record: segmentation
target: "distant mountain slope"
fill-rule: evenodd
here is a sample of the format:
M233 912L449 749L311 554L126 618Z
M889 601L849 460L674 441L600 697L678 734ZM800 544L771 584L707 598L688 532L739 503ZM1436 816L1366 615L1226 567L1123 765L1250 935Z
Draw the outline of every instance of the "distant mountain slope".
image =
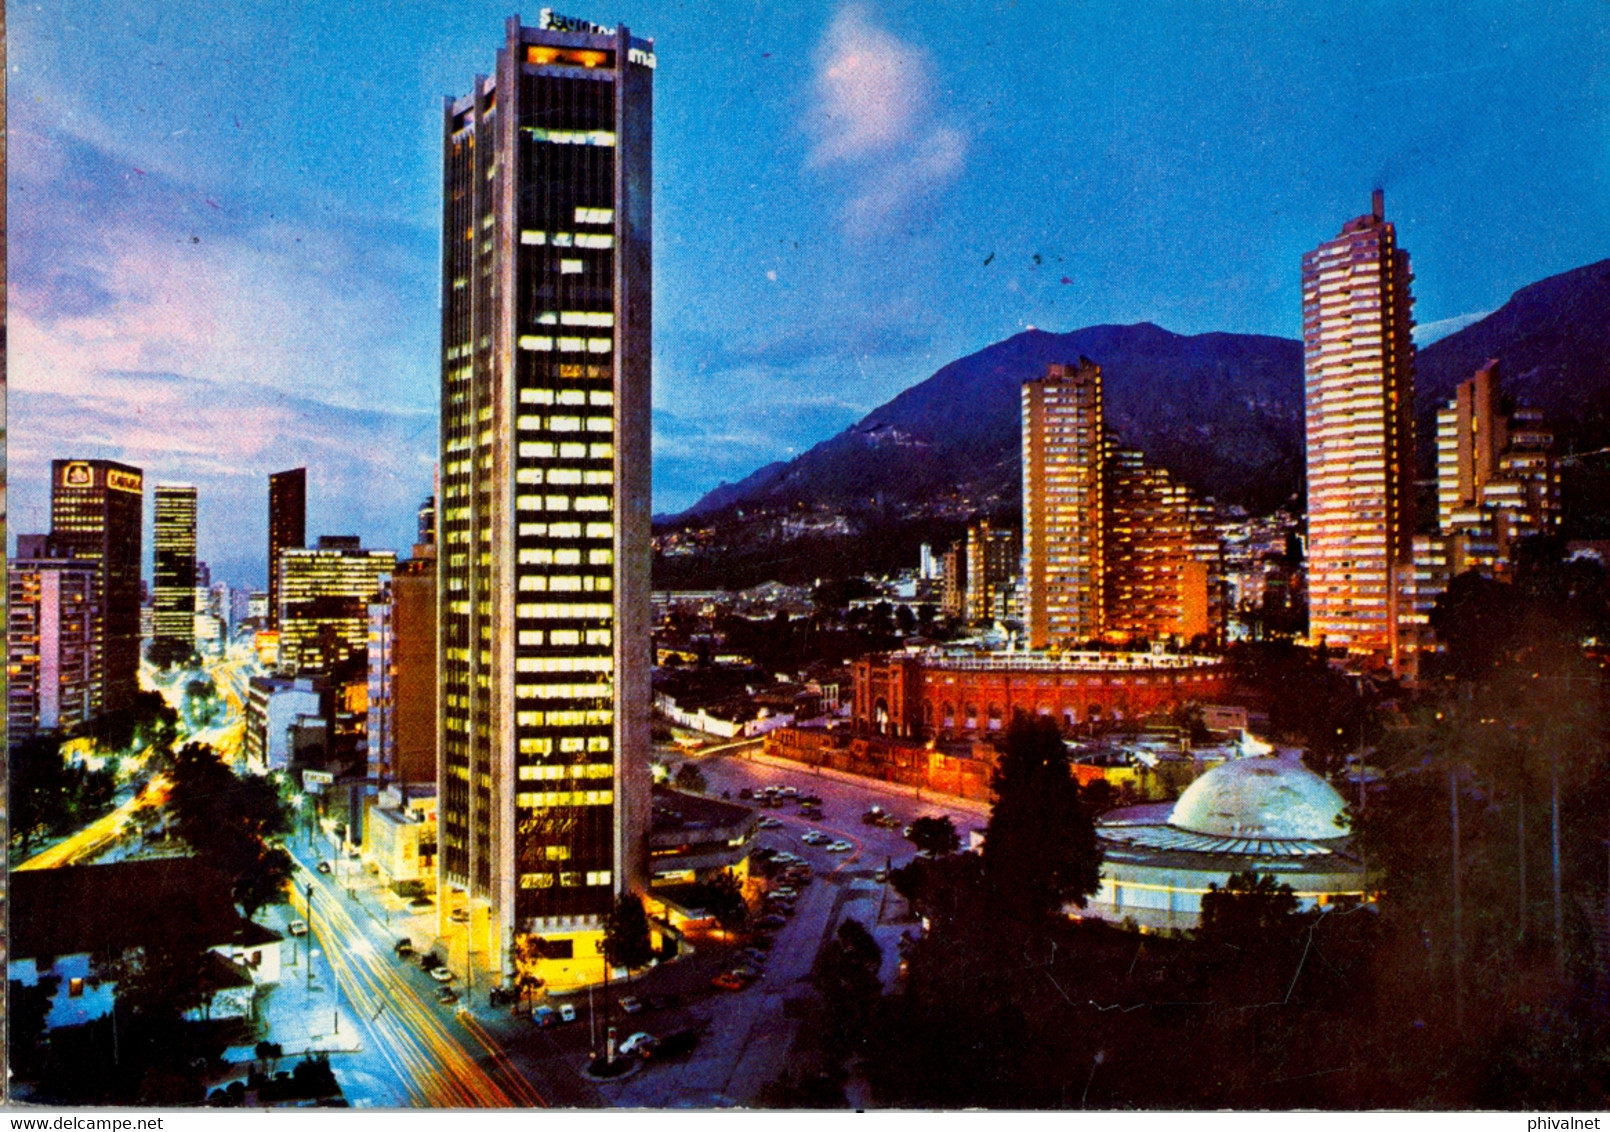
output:
M1434 440L1435 413L1453 397L1456 386L1492 357L1502 361L1502 389L1522 402L1541 408L1558 435L1560 452L1610 445L1610 258L1536 282L1516 292L1497 312L1417 352L1416 406L1422 454L1428 453Z
M1032 329L953 362L868 415L861 422L783 465L768 465L738 485L722 485L689 510L688 517L709 515L739 503L754 506L822 505L850 509L877 506L916 510L962 500L980 508L1015 504L1019 492L1020 386L1052 362L1075 362L1083 354L1102 365L1108 427L1209 495L1261 509L1279 504L1298 488L1302 468L1302 370L1300 342L1280 338L1216 333L1182 337L1145 322L1134 326L1098 326L1060 335Z
M890 515L955 517L1016 507L1019 499L1020 385L1052 362L1074 362L1083 354L1102 365L1108 428L1205 494L1258 511L1272 509L1300 490L1304 463L1302 346L1296 339L1215 333L1183 337L1145 322L1134 326L1101 325L1063 334L1029 330L948 364L844 431L788 462L768 464L737 484L722 484L680 517L709 518L739 506L769 512L813 507ZM1422 479L1431 476L1436 412L1488 357L1502 360L1504 390L1544 410L1565 453L1610 447L1610 259L1522 287L1497 311L1417 352L1416 401ZM1602 471L1567 481L1567 508L1594 509L1610 538L1610 460Z

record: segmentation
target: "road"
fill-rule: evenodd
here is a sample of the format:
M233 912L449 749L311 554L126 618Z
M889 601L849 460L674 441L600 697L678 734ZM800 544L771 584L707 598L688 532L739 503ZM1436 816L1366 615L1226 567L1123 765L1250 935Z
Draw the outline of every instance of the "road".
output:
M160 806L167 798L168 782L159 774L149 782L139 794L86 826L15 867L14 871L51 868L90 862L115 844L137 811Z
M393 938L347 892L334 875L318 873L305 859L312 854L300 849L292 908L302 911L319 946L332 967L339 990L366 1035L365 1047L376 1051L390 1071L398 1099L390 1103L424 1107L546 1107L546 1101L510 1063L507 1055L471 1017L467 1020L435 1001L437 986L417 965L401 963L392 951ZM312 907L308 911L305 894L312 885Z

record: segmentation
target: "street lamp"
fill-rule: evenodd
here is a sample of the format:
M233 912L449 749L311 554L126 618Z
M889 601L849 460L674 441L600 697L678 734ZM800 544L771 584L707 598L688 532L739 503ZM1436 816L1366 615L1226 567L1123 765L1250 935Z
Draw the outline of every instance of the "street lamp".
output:
M307 936L308 940L307 969L307 985L309 990L311 989L313 974L312 960L313 918L313 885L310 881L306 886L305 893L307 908Z

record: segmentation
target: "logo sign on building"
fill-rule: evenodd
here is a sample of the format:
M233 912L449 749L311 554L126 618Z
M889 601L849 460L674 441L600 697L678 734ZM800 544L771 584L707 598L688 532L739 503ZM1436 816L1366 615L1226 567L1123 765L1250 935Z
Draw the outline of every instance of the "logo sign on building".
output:
M81 462L73 462L66 465L63 470L62 481L63 485L69 487L90 487L93 483L93 471L89 464Z
M333 773L316 770L305 769L302 773L304 788L310 788L315 785L331 785L334 781Z
M137 494L143 494L143 481L140 475L109 469L107 473L107 487Z
M539 13L538 29L565 32L578 32L596 35L615 35L615 29L595 24L589 21L556 13L551 9L545 8Z

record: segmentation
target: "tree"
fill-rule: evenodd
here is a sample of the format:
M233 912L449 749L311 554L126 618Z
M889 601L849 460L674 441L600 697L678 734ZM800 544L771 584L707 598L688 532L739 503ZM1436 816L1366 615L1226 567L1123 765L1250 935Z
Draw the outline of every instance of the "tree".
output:
M1082 907L1099 886L1101 857L1091 817L1081 799L1078 784L1071 774L1067 751L1055 721L1016 712L1008 730L992 784L996 796L983 846L984 874L992 902L1000 914L1028 928L1031 935L1040 933L1048 919L1070 902Z
M707 788L707 781L701 770L692 763L684 763L678 770L674 779L676 787L681 790L697 793L703 793Z
M1240 946L1291 935L1298 910L1298 902L1290 886L1279 882L1274 876L1247 871L1230 875L1222 889L1214 882L1209 882L1208 891L1202 896L1200 929L1203 936Z
M707 900L710 909L729 940L732 933L742 930L748 919L748 909L740 883L732 873L723 871L718 873L706 884Z
M624 967L631 971L646 966L654 957L648 920L640 897L634 893L624 893L619 898L615 907L607 919L603 944L606 962L613 967Z
M10 823L12 840L19 843L25 855L35 837L52 832L69 816L70 792L74 779L60 751L61 737L54 731L38 733L14 747L10 754Z
M865 1041L873 1012L881 995L880 974L882 951L864 925L852 918L840 923L835 938L822 950L811 977L826 1010L832 1048L854 1050Z
M275 899L295 868L287 851L269 842L290 830L290 813L271 779L237 775L226 766L215 750L203 744L189 743L174 756L169 801L178 835L208 864L230 879L232 897L249 918L267 903Z
M921 816L911 823L908 838L919 851L931 857L943 856L956 852L960 845L960 837L950 816Z

